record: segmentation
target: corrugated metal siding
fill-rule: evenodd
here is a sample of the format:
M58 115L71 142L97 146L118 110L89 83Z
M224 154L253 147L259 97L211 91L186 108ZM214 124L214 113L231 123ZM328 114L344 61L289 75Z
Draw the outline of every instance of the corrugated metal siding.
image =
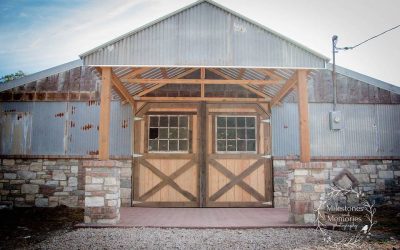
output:
M82 56L85 65L179 65L202 66L232 66L237 67L241 66L280 67L292 67L325 68L325 59L257 25L207 2L203 2L154 24L144 29L123 37L119 40L109 45Z
M336 109L342 112L344 125L344 129L337 131L330 130L329 125L329 113L332 109L332 104L310 103L309 108L311 155L315 157L322 157L337 156L341 157L352 156L358 157L367 156L400 156L400 105L366 104L339 104ZM299 136L297 103L285 103L283 106L272 108L273 156L290 156L299 154Z
M282 156L299 155L299 138L298 115L298 110L297 105L287 104L285 103L284 105L277 107L272 108L272 113L271 120L272 124L271 128L272 132L272 146L273 156Z
M99 103L92 101L90 102L10 102L0 104L0 112L5 112L8 114L15 112L27 112L32 116L31 135L31 150L26 150L26 154L35 155L86 155L97 154L98 146ZM131 110L129 105L121 105L120 102L111 102L111 121L110 154L117 156L127 156L131 155L131 130L132 126L131 117ZM6 144L1 148L10 148L12 145L7 141L1 141ZM3 152L7 154L15 154L11 152Z
M26 154L30 153L31 147L31 137L32 117L30 113L22 112L13 112L11 113L4 113L0 114L0 154L10 154L19 155Z

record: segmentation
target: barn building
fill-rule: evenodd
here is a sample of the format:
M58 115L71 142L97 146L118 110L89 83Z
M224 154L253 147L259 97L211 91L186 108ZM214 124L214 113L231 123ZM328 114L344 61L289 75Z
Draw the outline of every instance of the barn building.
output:
M314 220L314 208L318 205L320 197L331 183L347 183L363 191L379 204L400 204L400 88L390 84L341 67L336 68L337 85L332 84L332 71L328 58L272 30L212 1L201 0L80 55L80 59L0 85L0 188L1 202L21 206L53 207L60 205L85 208L85 223L111 224L118 223L120 206L165 207L263 207L288 208L289 221L308 224Z

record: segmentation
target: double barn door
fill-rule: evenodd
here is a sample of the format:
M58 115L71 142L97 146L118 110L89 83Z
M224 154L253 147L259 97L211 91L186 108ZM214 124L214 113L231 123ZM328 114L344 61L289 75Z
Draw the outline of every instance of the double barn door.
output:
M269 117L267 108L256 104L229 105L200 103L196 104L148 103L140 106L137 116L144 119L135 122L134 141L134 152L141 157L134 157L133 200L133 206L162 207L272 207L272 173L270 156L270 129L268 121Z

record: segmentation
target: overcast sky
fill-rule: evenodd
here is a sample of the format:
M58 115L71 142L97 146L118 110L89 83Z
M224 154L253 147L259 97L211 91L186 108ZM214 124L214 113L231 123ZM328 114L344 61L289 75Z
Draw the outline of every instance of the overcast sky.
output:
M194 0L31 0L0 0L0 76L20 70L32 73L70 61L78 59L78 55L162 16L194 2ZM215 0L219 3L284 35L291 38L312 49L331 58L331 37L335 34L339 36L338 47L354 45L385 30L400 24L400 0L334 0ZM381 80L400 86L400 28L367 43L352 51L342 51L337 56L337 64Z

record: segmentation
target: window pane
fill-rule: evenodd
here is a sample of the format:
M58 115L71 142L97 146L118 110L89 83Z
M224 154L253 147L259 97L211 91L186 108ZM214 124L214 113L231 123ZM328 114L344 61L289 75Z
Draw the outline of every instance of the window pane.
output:
M223 129L217 129L217 139L226 139L226 130L225 128Z
M187 128L179 128L179 139L187 139L188 132Z
M159 131L159 138L162 139L168 139L168 128L160 128Z
M255 139L255 129L247 129L247 139Z
M227 127L236 127L236 117L227 117Z
M226 127L226 117L217 117L217 127Z
M236 140L228 140L227 143L227 151L236 151Z
M237 127L245 127L245 117L238 117L237 120Z
M158 151L158 140L150 140L149 143L149 151Z
M169 151L178 151L178 140L170 140L169 143Z
M226 140L218 140L217 143L217 151L226 151Z
M244 129L237 129L237 138L240 139L245 139L246 130Z
M150 127L158 127L158 125L159 117L155 116L151 116L150 119Z
M256 150L255 141L256 140L248 140L247 143L247 151L254 151Z
M178 127L178 117L176 116L172 116L170 117L169 126L172 127Z
M227 129L227 138L230 139L236 139L236 129Z
M160 127L168 127L168 116L161 116L160 119Z
M149 139L157 139L158 137L158 128L150 128L149 133Z
M159 151L168 151L168 140L159 140Z
M178 129L176 128L170 128L169 133L169 139L177 139L178 137Z
M255 127L255 118L253 117L246 117L246 126L249 127Z
M187 127L188 125L188 118L186 116L182 116L180 117L179 118L179 127Z
M246 151L246 141L244 140L238 140L237 143L237 151Z
M187 151L188 149L188 141L186 140L179 140L179 150L182 151Z

